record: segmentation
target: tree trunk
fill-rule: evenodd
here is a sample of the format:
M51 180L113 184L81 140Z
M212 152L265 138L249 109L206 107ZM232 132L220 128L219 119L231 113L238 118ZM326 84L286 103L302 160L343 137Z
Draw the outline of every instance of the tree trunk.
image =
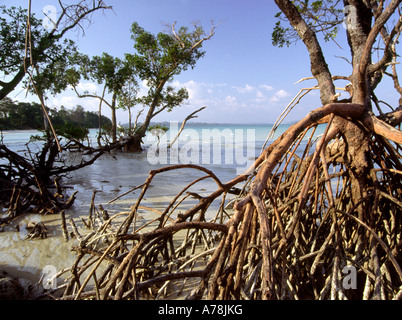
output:
M107 87L105 83L104 88L102 94L102 96L99 102L98 115L99 115L98 130L98 135L97 139L98 145L99 147L103 146L101 144L102 124L102 103L103 103L106 90Z
M331 74L327 64L321 47L314 32L303 19L295 5L290 0L275 0L276 4L289 20L290 23L297 32L300 38L304 43L309 53L311 66L311 70L312 74L316 79L320 88L320 95L322 106L332 102L332 98L335 94L335 87L333 83Z
M131 107L129 106L126 108L128 109L129 117L129 131L131 134L132 126L132 120Z
M124 151L127 152L139 152L143 151L142 144L142 139L141 135L139 135L135 134L134 136L130 136L128 141L124 144Z
M160 95L166 82L164 79L159 84L155 93L153 97L152 103L151 103L147 114L143 124L136 130L134 136L130 137L129 141L125 144L124 149L130 152L138 152L143 151L142 145L142 140L145 136L149 126L152 119L155 115L155 110L158 105Z
M6 97L9 93L13 91L20 82L21 82L25 75L25 70L24 66L21 66L18 72L11 81L7 83L3 82L1 84L2 87L0 91L0 100L1 100Z
M112 122L112 126L111 130L112 134L113 143L117 142L117 128L116 109L116 101L117 95L114 91L112 99L112 104L111 109L112 113L111 117Z

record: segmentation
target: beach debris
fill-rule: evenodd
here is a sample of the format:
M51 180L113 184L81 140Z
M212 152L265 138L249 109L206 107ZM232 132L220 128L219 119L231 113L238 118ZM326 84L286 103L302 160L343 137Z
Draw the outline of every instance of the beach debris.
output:
M0 219L0 224L7 224L17 217L27 212L45 215L50 214L57 214L73 205L78 191L73 191L69 197L66 193L66 189L61 182L66 173L77 170L91 164L103 154L104 150L95 151L89 160L85 159L78 164L72 164L62 160L62 154L69 152L68 143L62 146L62 150L59 150L58 145L51 135L46 138L40 138L43 143L43 148L36 152L32 152L28 143L26 152L22 155L9 149L6 145L0 143L0 159L2 162L0 173L0 204L9 211L6 217Z
M26 230L29 232L25 239L31 239L40 237L42 239L47 238L48 230L44 224L40 222L32 221L30 221L26 226Z
M102 204L99 204L98 209L101 216L104 221L110 220L108 219L110 218L107 210L103 208Z
M328 136L328 128L318 140L313 134L319 123L315 114L311 113L306 119L291 127L278 139L264 150L250 169L223 184L212 171L194 164L179 164L151 170L129 210L110 216L108 220L101 219L103 206L93 210L94 223L91 230L80 243L72 248L77 254L76 260L68 272L70 276L60 299L169 299L174 298L201 299L397 299L402 296L400 286L402 282L401 258L401 193L390 193L386 190L402 190L399 169L388 170L397 159L398 150L389 145L389 153L382 152L377 136L370 140L378 167L371 170L371 178L375 181L368 195L373 202L367 219L356 214L363 202L354 202L351 169L344 157L345 141L334 138L335 148ZM188 184L160 210L142 204L155 176L173 170L196 170L206 174ZM211 178L216 184L216 189L201 196L191 190L201 181ZM218 203L219 210L211 210L211 203ZM140 213L147 221L139 221ZM320 148L322 140L326 144Z
M68 241L69 239L69 237L67 227L66 221L65 212L63 209L60 213L61 221L61 227L65 241Z
M316 29L310 19L317 19L309 11L301 12L291 1L277 0L277 4L295 30L302 36L310 55L311 71L318 84L301 90L279 117L282 121L307 93L319 89L322 105L288 128L283 134L263 150L250 169L223 184L214 173L203 167L192 164L173 165L151 171L131 209L104 219L99 212L90 219L92 229L72 248L78 255L71 267L61 299L164 299L182 293L186 299L226 300L231 299L383 299L401 299L402 269L402 198L401 131L394 128L402 121L401 106L384 115L374 91L384 75L391 75L397 93L402 94L396 70L385 72L386 68L397 64L396 44L400 34L399 22L388 36L382 32L386 23L398 7L400 1L393 1L388 5L379 7L376 2L353 10L359 19L351 19L346 30L353 55L351 76L332 76L316 36L323 29L320 23ZM162 210L141 205L156 175L179 169L198 170L206 175L193 181L182 189ZM202 197L189 189L203 179L213 179L217 185L215 190ZM339 100L334 80L351 80L350 98ZM231 210L226 205L231 189L241 183L246 183ZM381 46L375 45L378 34L382 36L386 54L373 64L372 54ZM137 220L139 211L149 213L149 221L139 227ZM321 124L326 124L325 133L317 139L313 133ZM336 21L322 21L329 29L337 27L340 20L336 17ZM211 219L207 212L217 200L219 207ZM272 39L280 44L289 43L280 29L279 39ZM131 150L142 151L138 139L133 139ZM172 34L180 41L173 24ZM373 115L374 104L380 116ZM329 148L335 140L338 146ZM21 197L17 189L13 196ZM321 8L315 4L314 11ZM281 28L278 21L276 31Z

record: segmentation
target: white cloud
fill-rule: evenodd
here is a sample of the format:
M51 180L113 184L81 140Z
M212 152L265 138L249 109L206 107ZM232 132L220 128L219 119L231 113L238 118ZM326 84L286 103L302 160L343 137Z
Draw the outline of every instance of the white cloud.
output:
M150 87L147 80L142 80L141 83L141 87L145 88L149 88Z
M195 80L191 80L187 82L180 85L178 86L180 87L184 87L187 89L189 96L189 100L195 100L200 98L200 95L202 84L200 84L194 81Z
M48 106L52 108L56 108L58 109L62 106L63 106L68 109L73 109L78 105L79 105L83 106L86 111L94 111L94 112L98 111L99 107L99 100L94 98L78 98L77 96L65 95L57 95L59 96L53 98L49 100ZM101 109L109 111L109 107L108 109L104 104L104 107Z
M147 80L142 80L139 87L140 88L138 93L137 96L139 97L143 97L147 94L149 89L148 82Z
M266 101L267 98L266 97L262 92L258 90L256 94L255 102L260 103Z
M225 97L225 102L229 105L235 105L237 102L237 98L233 96L229 95Z
M98 88L96 84L88 82L89 83L86 83L80 82L77 86L78 91L81 92L87 91L91 93L93 93L97 92L97 88Z
M238 91L238 92L242 94L249 93L250 93L257 90L257 88L263 89L267 91L272 91L274 88L271 86L265 84L261 84L261 85L255 87L248 84L247 84L243 87L241 87L233 86L234 89Z
M234 86L233 88L237 90L238 92L242 94L247 93L249 93L255 90L256 89L252 86L248 84L247 84L243 87L238 87Z
M270 100L272 102L276 102L283 98L285 98L289 96L290 94L286 91L282 89L280 90L278 90Z
M277 96L273 96L272 98L271 96L270 102L278 102L280 100Z
M63 106L67 108L72 108L74 107L81 102L79 98L77 97L71 96L67 96L59 95L51 100L51 106L58 107Z
M283 98L289 96L289 93L286 91L282 89L278 91L277 91L275 95L280 98Z
M268 85L263 84L258 87L264 89L267 91L272 91L274 88L273 87Z
M220 91L221 89L216 90L217 88L221 88L227 85L223 83L218 84L210 83L199 82L192 80L185 82L181 82L178 80L172 81L172 86L178 89L185 87L187 90L189 95L188 104L193 106L208 105L215 105L217 97L216 96L218 93L215 91Z

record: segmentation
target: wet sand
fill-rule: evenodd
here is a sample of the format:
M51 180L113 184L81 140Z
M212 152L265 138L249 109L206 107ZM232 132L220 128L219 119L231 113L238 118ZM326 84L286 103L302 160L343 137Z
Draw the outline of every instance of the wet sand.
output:
M52 214L44 216L36 214L24 214L2 229L5 231L0 233L0 270L4 270L13 275L22 278L27 279L32 283L40 282L46 268L50 266L58 271L71 266L75 260L75 252L70 251L76 240L71 238L68 242L64 239L61 228L61 219L59 214ZM67 191L70 195L74 190L78 191L76 199L73 206L65 212L67 222L72 217L82 235L88 232L82 223L81 218L87 218L93 192L96 189L95 206L101 204L108 212L111 217L117 213L130 211L130 207L134 204L142 189L138 189L122 197L110 204L108 202L131 189L144 183L150 170L159 168L166 165L152 165L147 161L145 153L137 154L129 154L119 153L115 155L116 159L108 155L104 156L96 161L93 165L79 170L70 174L69 178L63 182L68 187ZM185 185L206 174L200 171L189 169L181 169L163 173L155 177L141 204L161 211ZM40 222L44 224L48 230L47 238L25 239L28 233L25 226L31 221ZM211 179L206 179L192 187L190 191L203 195L207 194L216 189L216 183ZM236 175L236 168L220 167L209 167L224 183ZM140 217L137 222L137 228L156 218L156 213L143 210L138 212ZM218 202L210 208L211 210L218 209ZM198 202L194 199L190 204ZM72 228L67 224L69 232Z

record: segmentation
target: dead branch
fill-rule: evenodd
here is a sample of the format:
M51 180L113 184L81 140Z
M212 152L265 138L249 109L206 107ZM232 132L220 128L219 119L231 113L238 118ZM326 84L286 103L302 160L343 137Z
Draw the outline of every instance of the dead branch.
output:
M179 130L177 134L172 140L169 145L168 148L171 148L172 146L178 138L183 130L188 120L195 118L197 118L198 117L194 115L207 107L205 106L199 109L198 109L187 116L183 121Z
M100 298L105 299L132 299L169 297L169 286L187 286L192 282L188 299L327 299L392 298L397 297L402 278L398 251L401 247L400 236L401 228L400 193L387 193L389 183L393 190L401 190L400 169L390 169L398 159L387 152L379 156L378 163L383 164L381 174L376 173L372 217L381 215L381 219L363 221L354 216L357 209L364 201L353 204L350 200L352 194L349 171L343 160L344 142L336 137L343 132L333 120L337 117L357 122L362 120L363 106L356 104L337 104L325 105L313 111L298 123L292 126L266 149L247 172L226 183L222 183L210 170L194 165L175 165L151 171L149 177L141 187L142 191L134 205L121 223L114 226L115 232L101 224L77 249L77 261L71 269L71 274L88 274L83 282L76 276L70 279L62 299ZM162 211L140 205L154 177L168 171L177 169L199 170L207 174L184 187ZM238 196L236 205L229 215L222 204L213 219L206 220L209 205L220 197L225 200L229 189L251 177L252 182L245 194ZM217 184L217 189L209 195L195 198L197 203L182 211L190 200L190 188L205 178L212 178ZM352 290L343 286L342 279L345 266L361 270L366 276L366 286ZM302 158L295 155L309 129L323 122L328 123L324 136L315 143L312 132ZM135 227L138 210L146 210L147 214L157 214L143 227ZM110 245L99 247L99 239L111 237ZM379 143L373 138L372 143L373 152L378 153ZM95 257L96 263L88 264L82 259ZM377 283L374 290L370 290L372 283ZM336 166L338 171L330 173Z

